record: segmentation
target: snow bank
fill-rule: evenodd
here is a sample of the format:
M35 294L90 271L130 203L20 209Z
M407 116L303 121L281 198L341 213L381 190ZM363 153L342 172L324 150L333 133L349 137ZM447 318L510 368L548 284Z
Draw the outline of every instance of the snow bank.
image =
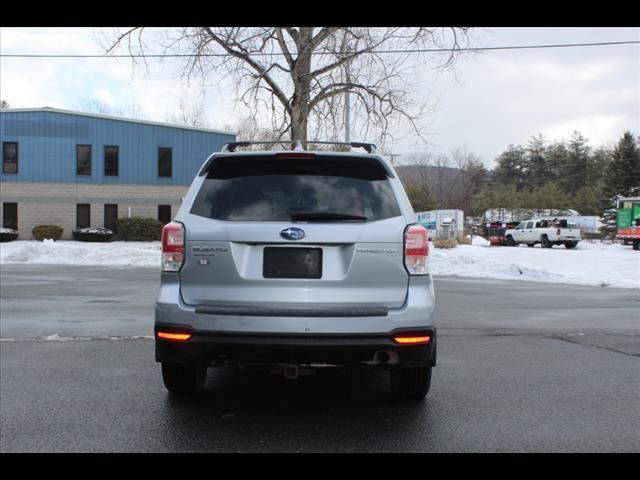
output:
M581 242L576 249L568 250L563 247L544 249L539 246L532 248L526 246L512 247L461 245L452 249L430 249L430 264L432 274L479 278L484 278L584 285L605 286L640 289L640 254L627 245Z
M490 242L484 238L480 236L475 236L472 240L472 245L477 246L489 246L490 244Z
M0 243L0 264L51 264L105 266L160 266L161 242L118 242L100 243L72 241L60 241L46 240L42 242L36 241L17 241Z
M640 289L640 253L632 250L631 246L582 241L576 249L568 250L563 247L543 249L538 246L531 248L523 245L519 247L504 247L473 245L461 245L451 249L430 248L430 265L432 274L466 277L498 279L616 287ZM89 243L73 241L50 241L17 241L0 243L0 264L55 264L76 265L160 267L161 242L129 242Z

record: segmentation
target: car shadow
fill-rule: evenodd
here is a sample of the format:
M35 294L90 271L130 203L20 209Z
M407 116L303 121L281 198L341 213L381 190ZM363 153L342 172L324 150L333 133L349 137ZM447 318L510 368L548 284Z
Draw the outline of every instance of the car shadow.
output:
M388 372L365 369L350 369L345 372L324 372L292 380L264 372L242 372L229 368L209 370L205 390L193 396L183 397L167 394L164 413L176 425L172 430L175 451L348 451L387 450L394 441L407 435L407 429L424 428L429 424L429 400L415 402L398 400L389 391Z

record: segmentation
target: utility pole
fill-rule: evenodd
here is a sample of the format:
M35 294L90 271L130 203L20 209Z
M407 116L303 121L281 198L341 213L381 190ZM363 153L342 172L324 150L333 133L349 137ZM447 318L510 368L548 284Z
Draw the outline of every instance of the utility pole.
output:
M345 143L350 143L350 94L348 90L345 93ZM347 82L350 83L348 72L347 73Z
M350 143L350 93L348 89L345 92L345 111L344 115L345 127L345 143ZM342 53L349 53L349 45L347 41L347 36L346 31L343 38L342 47ZM346 75L346 81L348 85L350 83L349 68L348 63L345 67Z

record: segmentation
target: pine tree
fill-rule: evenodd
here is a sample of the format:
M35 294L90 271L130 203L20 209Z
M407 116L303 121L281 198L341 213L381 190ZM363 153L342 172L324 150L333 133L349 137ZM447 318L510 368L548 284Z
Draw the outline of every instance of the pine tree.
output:
M471 159L462 169L462 185L464 189L463 198L463 209L466 215L471 215L473 211L473 200L475 196L481 192L487 180L488 174L487 170L479 160Z
M547 163L546 146L546 141L543 135L540 134L531 138L526 147L527 182L526 182L529 187L536 187L554 179L549 178L549 171Z
M566 161L561 169L561 173L560 182L562 187L573 197L580 188L591 183L589 176L588 163L589 165L590 148L587 143L587 139L581 135L578 131L574 131L568 144Z
M554 209L564 210L568 208L571 202L570 198L567 193L562 190L556 182L548 182L532 192L532 204L530 208L543 209L541 210Z
M415 183L410 183L405 186L405 190L412 206L415 212L421 212L435 209L437 204L431 193L430 189L426 183L419 184Z
M605 147L600 147L593 152L589 159L589 177L593 183L594 182L604 181L607 168L612 158L612 151Z
M521 201L519 193L514 185L504 185L486 184L482 191L474 198L474 213L479 216L483 215L486 211L492 209L498 211L501 209L510 210L521 208Z
M599 215L602 213L603 203L605 200L603 191L604 187L604 183L601 179L595 185L582 187L577 191L573 201L572 206L575 209L582 215L590 216L593 215Z
M568 153L566 145L562 142L555 142L548 146L546 151L548 174L548 180L560 181L560 178L563 168L567 161Z
M610 161L605 174L605 193L609 201L609 206L614 206L614 196L635 196L640 195L640 149L634 135L628 131L625 132L612 153Z
M600 228L600 232L604 239L610 239L614 238L616 233L617 227L616 223L617 215L617 208L610 208L605 210L600 220L604 225Z
M510 185L515 187L519 192L525 185L527 173L527 167L526 163L525 150L520 146L509 145L508 149L504 152L496 159L497 165L495 171L496 181L501 185Z

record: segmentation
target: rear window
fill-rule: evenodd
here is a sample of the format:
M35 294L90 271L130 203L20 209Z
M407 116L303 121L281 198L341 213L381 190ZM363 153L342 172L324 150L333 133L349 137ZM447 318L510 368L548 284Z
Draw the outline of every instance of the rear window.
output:
M291 213L334 213L366 217L366 221L380 220L401 215L383 165L378 160L369 158L331 157L299 158L249 157L235 156L214 160L191 209L192 214L214 219L232 221L291 221Z

